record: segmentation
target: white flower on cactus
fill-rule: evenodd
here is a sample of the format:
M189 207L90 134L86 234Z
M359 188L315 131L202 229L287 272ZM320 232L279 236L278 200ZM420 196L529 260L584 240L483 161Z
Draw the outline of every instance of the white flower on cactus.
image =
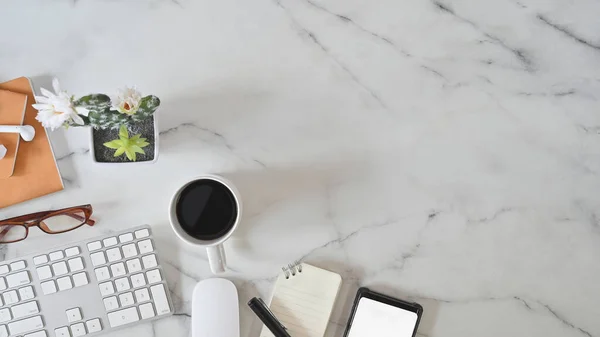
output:
M83 120L79 115L79 113L85 114L88 111L84 108L73 106L73 96L69 95L66 91L61 91L58 79L54 78L52 83L53 85L54 93L44 88L40 88L43 96L35 96L36 101L37 103L32 105L38 112L36 119L46 128L54 130L66 124L72 123L81 125L85 124Z
M111 110L115 110L119 112L124 114L131 115L135 114L139 109L142 98L141 93L134 87L126 87L119 90L118 95L111 97Z

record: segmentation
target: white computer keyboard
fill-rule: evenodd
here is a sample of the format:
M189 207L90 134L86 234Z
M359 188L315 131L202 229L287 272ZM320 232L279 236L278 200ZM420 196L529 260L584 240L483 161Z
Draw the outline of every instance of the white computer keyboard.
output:
M79 242L21 258L0 262L0 337L16 336L31 337L75 337L112 331L118 328L164 317L173 313L173 307L163 271L159 263L149 226L144 226Z

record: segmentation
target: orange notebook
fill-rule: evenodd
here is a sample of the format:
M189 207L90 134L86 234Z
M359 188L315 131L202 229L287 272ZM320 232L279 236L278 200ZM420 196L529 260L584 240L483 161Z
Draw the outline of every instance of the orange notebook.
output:
M0 90L0 125L22 125L27 102L27 95L4 90ZM0 145L3 145L7 150L5 157L0 160L0 179L5 179L9 177L13 174L17 155L20 141L19 134L11 133L0 133Z
M36 132L35 138L30 142L20 142L13 175L8 178L0 179L0 209L14 204L52 193L62 190L64 187L46 131L36 119L37 111L30 105L35 101L32 87L29 78L22 77L0 84L0 89L25 94L28 100L23 124L32 125Z

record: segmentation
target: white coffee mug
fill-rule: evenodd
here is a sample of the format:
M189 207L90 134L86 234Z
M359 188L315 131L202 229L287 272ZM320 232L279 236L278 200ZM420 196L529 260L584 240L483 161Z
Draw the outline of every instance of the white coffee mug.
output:
M226 179L222 177L214 175L204 175L195 178L185 184L175 192L171 200L169 212L170 223L175 233L180 239L189 244L194 246L206 248L209 264L213 273L220 273L225 271L226 265L226 257L223 244L233 233L237 227L241 218L242 210L242 205L239 193L232 183ZM227 232L212 240L203 240L190 235L182 227L178 219L177 212L177 206L182 192L187 186L199 180L212 180L222 184L232 193L237 209L237 213L233 225Z

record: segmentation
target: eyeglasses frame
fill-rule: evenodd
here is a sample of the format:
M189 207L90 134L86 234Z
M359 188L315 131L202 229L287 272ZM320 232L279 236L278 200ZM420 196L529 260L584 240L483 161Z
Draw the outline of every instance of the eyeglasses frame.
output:
M22 226L26 228L25 236L21 239L11 241L1 242L1 244L5 244L17 242L24 240L28 237L30 227L37 227L45 233L50 234L60 234L74 230L86 224L94 227L95 221L90 218L93 212L93 208L90 204L65 208L57 210L43 211L1 220L0 221L0 226L10 225L11 226ZM73 228L61 231L51 231L43 222L44 220L59 215L65 215L81 221L81 224ZM76 212L83 212L86 218L81 218ZM4 233L0 233L1 236Z

